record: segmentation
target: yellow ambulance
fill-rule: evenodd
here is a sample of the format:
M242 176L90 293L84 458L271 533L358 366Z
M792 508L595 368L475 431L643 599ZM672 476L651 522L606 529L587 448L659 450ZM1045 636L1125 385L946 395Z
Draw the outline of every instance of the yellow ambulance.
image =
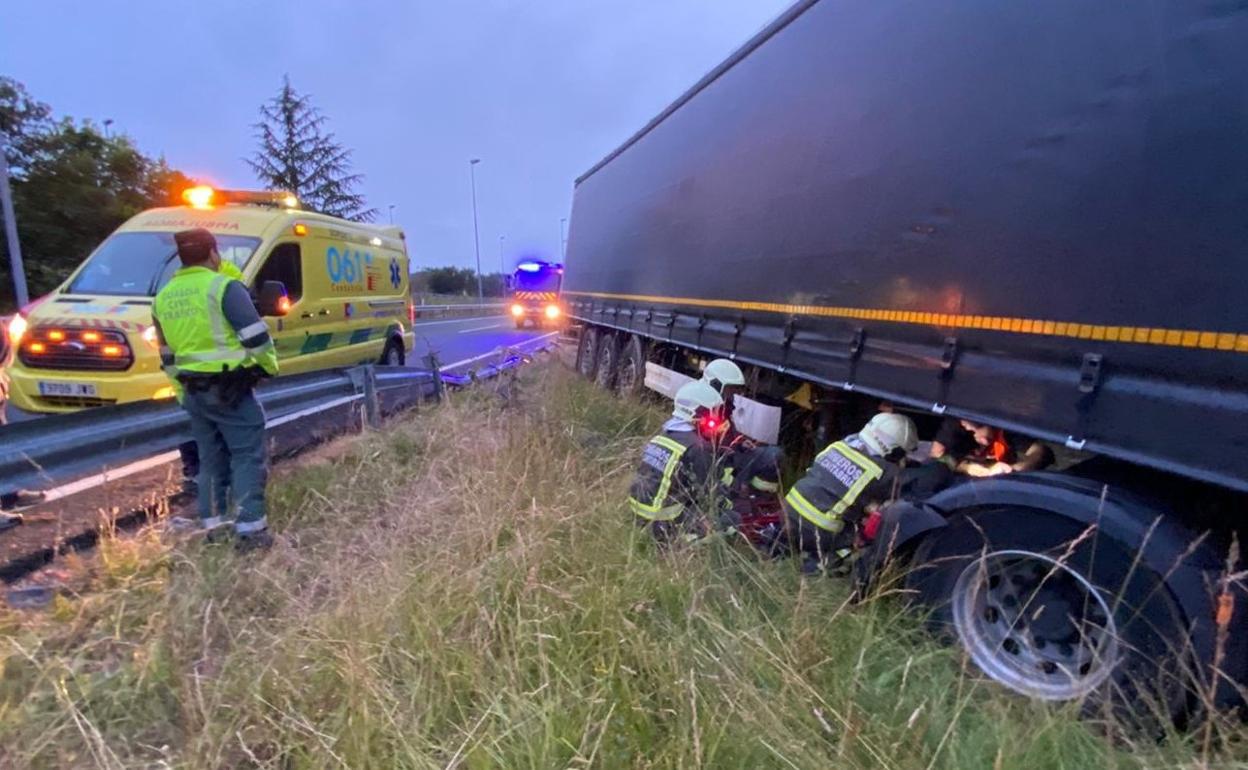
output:
M106 239L58 289L31 307L11 325L10 338L16 351L10 372L13 404L31 412L66 412L81 408L172 396L172 390L161 368L151 318L152 299L179 266L173 238L175 232L200 226L215 234L222 260L236 267L256 296L278 350L282 375L369 362L402 365L414 343L412 303L409 288L409 261L402 229L363 224L299 209L297 199L286 193L225 191L200 186L184 192L185 206L148 210L133 217Z

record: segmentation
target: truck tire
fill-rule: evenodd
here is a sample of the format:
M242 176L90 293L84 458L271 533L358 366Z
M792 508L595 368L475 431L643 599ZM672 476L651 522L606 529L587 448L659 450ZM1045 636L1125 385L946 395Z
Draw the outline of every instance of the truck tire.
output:
M636 335L631 335L622 347L619 357L619 364L616 376L616 388L621 395L631 397L640 394L644 388L646 358L644 345L642 339Z
M1086 716L1107 716L1151 731L1181 720L1189 702L1192 661L1186 644L1186 619L1161 577L1110 538L1070 520L1042 510L1006 506L953 516L948 527L934 531L919 545L905 583L931 609L930 624L936 631L957 641L980 670L990 678L1023 695L1055 701L1080 701Z
M619 363L619 353L620 347L616 335L609 333L605 333L600 336L598 344L598 362L595 381L598 386L609 391L614 385Z
M387 341L382 354L379 360L379 365L390 366L403 366L405 363L405 353L403 344L398 338L391 337Z
M598 343L599 335L597 329L587 326L582 328L578 346L577 363L578 372L588 380L594 380L597 372L598 356Z

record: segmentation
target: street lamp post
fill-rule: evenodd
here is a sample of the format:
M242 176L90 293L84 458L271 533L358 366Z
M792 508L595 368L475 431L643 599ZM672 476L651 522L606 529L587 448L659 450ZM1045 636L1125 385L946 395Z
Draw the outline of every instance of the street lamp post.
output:
M500 276L505 276L506 272L504 265L504 258L503 254L504 248L505 235L499 235L499 248L500 270Z
M111 139L111 127L114 122L114 120L110 118L103 119L103 125L106 139Z
M3 219L10 259L14 285L14 295L18 308L25 306L29 300L19 241L16 221L8 175L6 151L8 140L6 133L0 130L0 215Z
M389 220L389 224L394 225L394 210L397 204L389 204L388 206Z
M560 223L560 249L561 261L566 260L566 241L565 230L567 219L565 218L561 218Z
M480 251L476 194L475 187L475 167L480 161L479 157L469 160L470 168L470 175L472 194L473 220L474 232L474 243L476 258L476 266L479 304L483 304L483 291L480 262Z

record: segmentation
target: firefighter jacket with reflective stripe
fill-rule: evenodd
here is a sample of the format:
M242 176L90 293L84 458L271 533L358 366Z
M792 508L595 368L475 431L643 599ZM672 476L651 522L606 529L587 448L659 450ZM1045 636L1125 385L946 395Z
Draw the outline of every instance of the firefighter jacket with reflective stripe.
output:
M277 374L276 355L265 325L259 318L243 329L235 329L226 316L223 304L227 289L234 280L226 274L215 272L205 267L196 266L181 268L158 294L152 307L163 345L162 357L166 372L174 379L181 373L213 374L232 370L249 363L257 364L270 374Z
M865 506L872 502L881 503L890 500L898 470L896 465L881 458L871 456L868 449L855 435L834 443L820 453L804 477L797 482L785 497L786 506L816 527L834 533L841 532L846 522L855 523L865 516Z
M642 460L630 488L629 503L634 513L645 519L655 521L668 521L678 518L688 508L696 508L713 494L717 480L713 478L716 462L715 448L695 431L667 431L651 439L643 450Z

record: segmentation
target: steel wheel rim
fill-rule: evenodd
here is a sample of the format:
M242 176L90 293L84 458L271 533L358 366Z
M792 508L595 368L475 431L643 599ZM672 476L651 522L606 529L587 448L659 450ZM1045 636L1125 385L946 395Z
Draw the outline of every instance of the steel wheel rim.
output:
M598 383L605 386L609 381L611 369L613 365L613 354L609 345L605 345L601 350L599 354L597 377Z
M1083 575L1050 556L1021 550L987 552L967 565L956 581L951 606L955 631L973 661L987 676L1010 689L1029 696L1049 700L1070 700L1085 697L1107 681L1118 662L1121 654L1113 611L1102 595Z
M617 384L620 390L624 392L631 391L636 382L637 366L637 361L632 355L628 355L622 363L621 367L617 375Z
M581 342L582 352L580 358L580 368L582 375L588 376L596 363L596 357L594 354L593 347L587 335Z

